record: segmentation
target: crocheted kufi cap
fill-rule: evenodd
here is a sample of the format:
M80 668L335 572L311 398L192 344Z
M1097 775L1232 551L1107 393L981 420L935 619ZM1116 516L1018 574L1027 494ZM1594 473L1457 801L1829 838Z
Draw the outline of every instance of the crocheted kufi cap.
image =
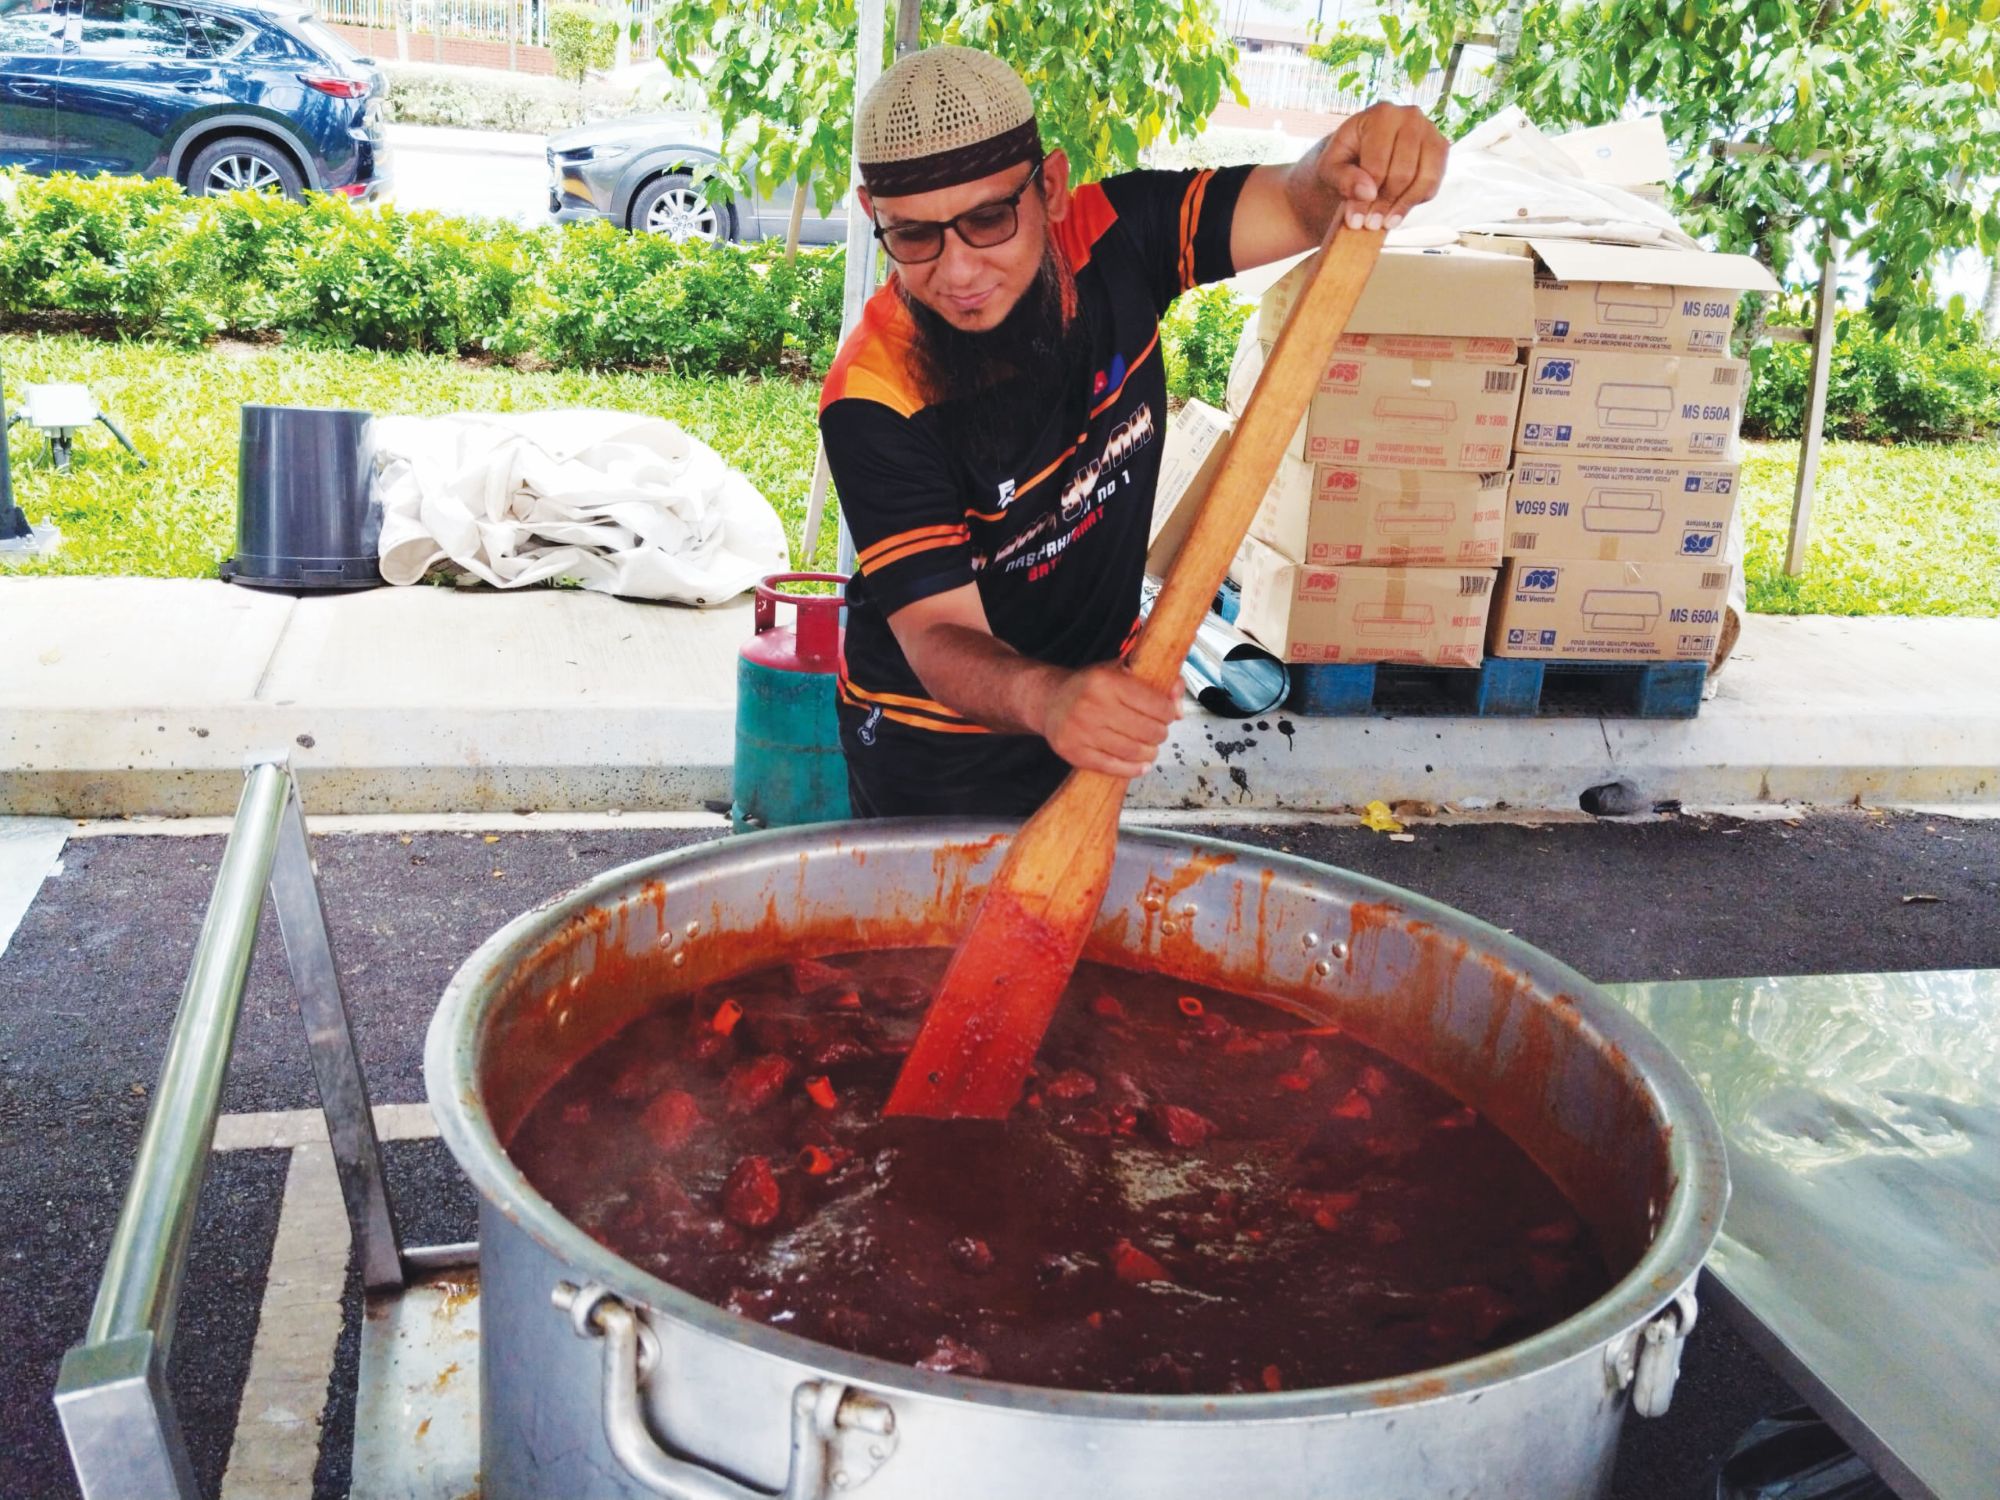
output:
M856 130L856 158L864 186L875 196L909 195L974 181L1019 162L1039 160L1042 154L1032 99L1020 77L1002 59L973 48L945 45L910 54L885 71L863 99Z

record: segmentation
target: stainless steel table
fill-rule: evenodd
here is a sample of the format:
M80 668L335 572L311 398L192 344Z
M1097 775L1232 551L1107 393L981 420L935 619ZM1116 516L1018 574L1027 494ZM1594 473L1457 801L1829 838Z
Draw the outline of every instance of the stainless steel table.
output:
M1680 1057L1705 1092L1727 1136L1733 1195L1704 1292L1901 1496L1961 1500L2000 1498L2000 970L1980 970L1640 984L1614 987L1612 992Z

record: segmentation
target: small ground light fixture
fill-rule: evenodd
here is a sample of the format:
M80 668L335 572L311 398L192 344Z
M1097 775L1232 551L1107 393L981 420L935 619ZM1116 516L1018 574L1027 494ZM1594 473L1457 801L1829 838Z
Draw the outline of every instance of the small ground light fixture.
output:
M10 418L10 423L23 422L46 436L51 464L60 472L69 471L76 431L99 422L144 466L144 462L133 445L104 412L87 386L79 383L26 384L22 389L23 407Z

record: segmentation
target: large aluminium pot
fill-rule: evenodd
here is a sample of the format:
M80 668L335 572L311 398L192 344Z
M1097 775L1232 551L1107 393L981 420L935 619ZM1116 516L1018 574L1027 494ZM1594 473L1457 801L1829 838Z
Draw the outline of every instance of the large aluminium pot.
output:
M481 947L452 979L429 1031L425 1076L441 1132L481 1195L482 1492L488 1499L865 1494L868 1500L1206 1500L1247 1492L1290 1500L1598 1496L1606 1486L1624 1409L1665 1410L1698 1270L1718 1229L1728 1188L1719 1131L1687 1075L1653 1037L1573 970L1467 915L1351 873L1244 847L1153 832L1127 832L1087 956L1280 997L1303 1013L1339 1023L1456 1092L1528 1148L1578 1205L1613 1262L1613 1289L1567 1321L1509 1347L1455 1365L1356 1386L1255 1395L1140 1397L1031 1388L918 1370L838 1350L722 1311L623 1261L565 1219L522 1177L503 1145L556 1074L660 997L791 955L953 942L997 865L1003 836L986 824L928 821L825 825L730 839L630 864L512 922Z

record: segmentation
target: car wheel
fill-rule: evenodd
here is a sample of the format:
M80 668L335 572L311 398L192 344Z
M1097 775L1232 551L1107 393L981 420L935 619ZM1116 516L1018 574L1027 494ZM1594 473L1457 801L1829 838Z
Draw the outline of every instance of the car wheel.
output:
M195 156L188 170L187 188L195 196L211 196L239 190L278 192L293 200L303 196L304 182L298 169L283 151L264 141L248 137L228 137L209 144Z
M731 204L714 205L707 201L699 184L687 173L673 173L647 183L634 198L628 224L633 231L665 235L675 241L703 240L724 244L736 238L735 208Z

